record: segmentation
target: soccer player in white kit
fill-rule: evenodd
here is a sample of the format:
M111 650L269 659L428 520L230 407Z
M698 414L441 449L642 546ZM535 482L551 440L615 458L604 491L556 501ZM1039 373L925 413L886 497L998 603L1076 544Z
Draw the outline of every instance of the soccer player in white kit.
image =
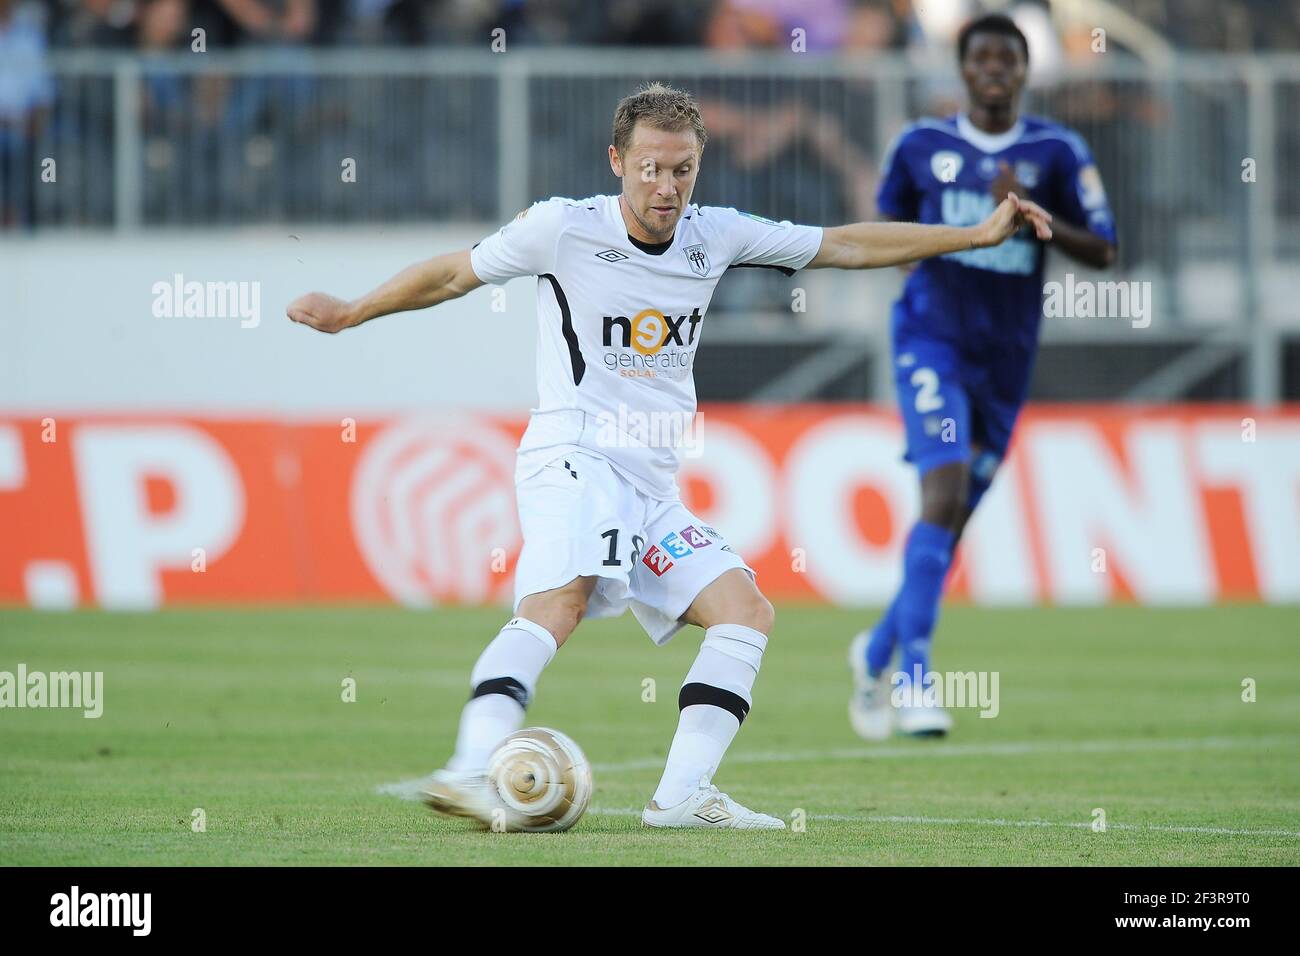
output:
M621 194L541 201L474 247L417 263L352 303L314 291L288 305L288 318L330 334L394 312L427 308L489 284L535 275L539 334L537 372L540 400L519 447L515 484L524 545L517 564L514 613L474 665L453 756L429 783L425 800L437 810L490 823L501 807L485 776L491 753L506 736L520 728L541 673L583 618L619 615L629 607L652 640L662 645L687 623L704 629L704 640L679 694L679 723L660 783L643 813L644 824L657 827L781 829L782 820L748 809L712 785L712 778L747 713L775 614L743 559L729 547L723 534L683 507L676 482L680 444L697 409L692 368L714 287L729 267L767 265L791 274L802 268L876 268L971 248L997 245L1027 224L1042 236L1051 217L1012 194L978 227L865 222L829 228L791 224L691 202L707 134L692 95L655 83L623 99L616 108L608 162L622 183Z

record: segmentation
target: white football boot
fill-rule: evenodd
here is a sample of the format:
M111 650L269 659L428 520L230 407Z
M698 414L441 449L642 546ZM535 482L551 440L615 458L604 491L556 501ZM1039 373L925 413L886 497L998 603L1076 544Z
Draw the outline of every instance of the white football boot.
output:
M432 810L447 815L472 819L489 829L500 831L515 830L519 821L518 816L507 809L485 773L441 769L434 772L421 792L421 800Z
M866 651L870 635L868 631L863 631L854 638L849 648L849 664L853 674L854 688L848 706L850 724L855 732L864 740L877 741L888 739L893 731L897 712L891 702L891 687L888 671L883 671L874 680L868 673L866 663Z
M935 706L916 705L900 707L896 709L898 730L902 733L919 737L942 737L953 728L953 719L945 709Z
M686 828L783 830L787 827L781 819L751 810L743 806L711 784L702 783L701 787L683 802L672 808L661 808L652 800L643 811L642 821L645 826L656 828Z

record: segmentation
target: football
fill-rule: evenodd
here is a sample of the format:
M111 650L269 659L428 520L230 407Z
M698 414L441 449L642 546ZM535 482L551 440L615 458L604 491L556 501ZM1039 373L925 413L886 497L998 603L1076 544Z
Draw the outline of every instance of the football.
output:
M570 737L554 729L534 727L520 730L508 736L493 754L489 766L488 776L505 805L519 820L512 820L511 828L529 832L559 832L571 828L581 817L589 804L593 788L591 768L583 751Z

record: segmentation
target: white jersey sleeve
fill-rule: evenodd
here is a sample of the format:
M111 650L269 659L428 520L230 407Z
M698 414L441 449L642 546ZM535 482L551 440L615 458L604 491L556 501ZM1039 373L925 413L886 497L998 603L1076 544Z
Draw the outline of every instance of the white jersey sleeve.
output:
M728 207L707 207L704 211L707 216L722 219L722 233L733 241L730 265L736 266L752 265L776 267L789 275L803 268L815 257L821 246L823 231L821 226L796 225L787 220L778 222Z
M517 277L542 275L554 271L562 208L562 201L554 198L536 203L500 229L474 246L471 251L471 266L477 277L485 283L500 284Z

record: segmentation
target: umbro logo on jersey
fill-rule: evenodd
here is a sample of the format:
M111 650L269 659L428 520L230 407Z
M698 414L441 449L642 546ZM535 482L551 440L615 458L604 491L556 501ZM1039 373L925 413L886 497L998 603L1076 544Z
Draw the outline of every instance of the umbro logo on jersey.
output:
M613 249L609 249L596 253L595 256L607 262L615 262L628 259L628 255Z
M683 251L694 273L706 278L710 270L710 261L703 244L696 244L685 247Z

